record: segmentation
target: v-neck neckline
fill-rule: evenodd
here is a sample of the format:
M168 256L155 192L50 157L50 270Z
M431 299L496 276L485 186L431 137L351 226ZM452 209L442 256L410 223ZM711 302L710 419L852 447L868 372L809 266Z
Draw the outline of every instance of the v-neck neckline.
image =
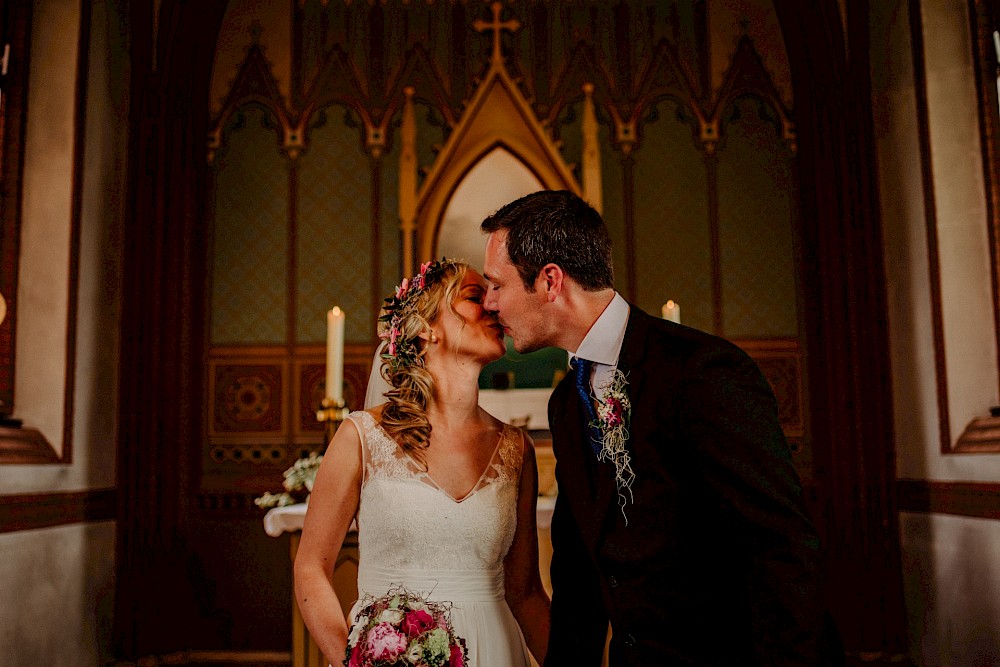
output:
M496 444L484 469L468 492L460 498L456 498L443 487L428 471L422 470L416 460L387 432L373 415L367 413L383 436L392 442L400 456L404 459L411 470L416 470L418 475L429 480L430 484L425 485L438 491L455 504L461 504L476 494L482 488L486 487L482 484L483 480L493 467L507 432L507 425L502 423Z

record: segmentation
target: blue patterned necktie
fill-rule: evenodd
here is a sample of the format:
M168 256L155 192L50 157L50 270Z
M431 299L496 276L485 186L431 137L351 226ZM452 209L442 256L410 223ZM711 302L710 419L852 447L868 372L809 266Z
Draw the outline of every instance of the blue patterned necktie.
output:
M586 430L589 435L590 444L595 456L599 455L603 445L603 439L600 429L593 425L597 418L590 392L590 379L593 362L582 358L576 358L574 362L575 382L578 394L582 404Z

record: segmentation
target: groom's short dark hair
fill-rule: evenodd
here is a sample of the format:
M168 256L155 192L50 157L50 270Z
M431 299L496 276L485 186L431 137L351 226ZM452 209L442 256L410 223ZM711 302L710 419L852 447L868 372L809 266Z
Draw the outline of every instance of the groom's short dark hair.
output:
M530 194L507 204L482 222L481 228L485 233L507 230L506 246L509 258L518 271L527 290L534 291L534 282L541 268L549 263L557 264L571 278L589 292L613 287L612 245L609 232L600 214L581 198L569 191L542 191Z

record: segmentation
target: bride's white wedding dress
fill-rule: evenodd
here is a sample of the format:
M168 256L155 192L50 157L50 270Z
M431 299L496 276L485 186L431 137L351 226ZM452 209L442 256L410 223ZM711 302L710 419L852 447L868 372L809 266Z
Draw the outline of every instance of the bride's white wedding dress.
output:
M358 579L359 596L380 596L399 585L428 599L452 603L452 619L456 633L466 640L470 667L514 667L530 665L524 638L505 600L503 562L515 533L518 486L523 454L523 437L518 429L505 425L489 465L471 491L463 499L452 498L398 446L366 411L349 415L361 435L364 470L357 521L360 557ZM360 600L352 610L348 621L352 621L360 608Z

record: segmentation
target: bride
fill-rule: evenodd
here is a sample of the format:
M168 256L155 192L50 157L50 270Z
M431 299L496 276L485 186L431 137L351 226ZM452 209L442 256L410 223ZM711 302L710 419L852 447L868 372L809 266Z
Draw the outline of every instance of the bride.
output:
M294 567L295 593L306 626L327 658L335 663L345 655L350 622L359 610L360 600L346 619L331 582L334 563L352 521L356 518L359 536L358 594L377 597L398 586L450 605L454 629L466 642L471 667L509 667L529 664L528 647L540 665L544 661L549 628L549 601L539 578L535 515L537 476L532 441L525 432L497 420L478 406L478 379L482 366L504 355L503 329L483 305L487 284L481 275L462 262L444 260L423 265L420 273L384 301L379 334L385 341L381 373L391 386L382 405L350 414L330 443L313 488Z

